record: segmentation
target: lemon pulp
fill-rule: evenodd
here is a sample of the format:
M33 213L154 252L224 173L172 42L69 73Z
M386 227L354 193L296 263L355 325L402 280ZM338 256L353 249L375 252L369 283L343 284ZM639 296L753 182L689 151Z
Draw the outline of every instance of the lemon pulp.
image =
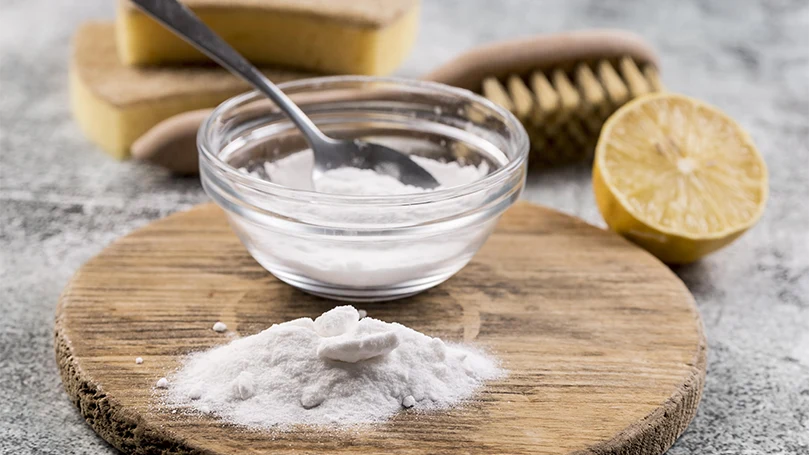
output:
M717 109L685 96L668 93L658 93L639 98L618 110L605 124L596 147L593 178L594 190L600 211L611 228L647 249L665 262L676 263L690 262L731 242L756 222L761 215L767 198L767 170L764 162L747 133L732 119Z

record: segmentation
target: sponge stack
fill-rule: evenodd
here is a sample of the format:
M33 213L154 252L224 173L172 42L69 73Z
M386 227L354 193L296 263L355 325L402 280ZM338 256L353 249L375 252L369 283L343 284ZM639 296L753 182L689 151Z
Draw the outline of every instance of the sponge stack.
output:
M209 62L205 57L138 10L128 1L120 0L116 23L93 22L82 25L74 37L70 68L70 96L74 117L87 136L115 158L128 158L133 143L160 122L181 113L215 106L230 97L250 89L246 83ZM264 67L263 71L274 82L279 83L295 79L333 73L385 74L392 71L403 60L413 43L417 26L419 0L181 0L248 58Z
M248 85L224 70L213 66L201 67L167 67L134 68L123 65L118 59L115 47L113 23L88 23L81 26L74 39L74 46L70 68L70 95L73 112L77 122L87 136L108 153L118 158L128 158L130 145L153 126L170 117L191 110L215 106L230 97L249 89ZM285 70L268 70L264 72L272 80L278 83L297 78L306 77L307 73L298 73Z

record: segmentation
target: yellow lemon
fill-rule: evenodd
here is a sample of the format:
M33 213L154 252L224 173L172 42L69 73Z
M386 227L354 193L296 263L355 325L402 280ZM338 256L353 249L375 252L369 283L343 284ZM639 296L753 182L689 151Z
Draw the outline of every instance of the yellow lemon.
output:
M603 127L596 149L593 173L593 186L599 210L610 228L646 249L664 262L677 264L691 262L730 243L755 224L762 214L768 194L768 177L766 165L749 136L734 120L716 108L694 99L672 93L658 93L639 98L621 108L610 117Z

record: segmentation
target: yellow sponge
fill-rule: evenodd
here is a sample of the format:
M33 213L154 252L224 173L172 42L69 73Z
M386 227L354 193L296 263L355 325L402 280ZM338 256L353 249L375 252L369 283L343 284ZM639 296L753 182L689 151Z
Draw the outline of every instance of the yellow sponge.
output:
M128 67L120 63L116 54L113 23L88 23L81 27L74 39L70 68L70 96L73 113L80 126L88 137L113 156L120 158L128 157L130 144L157 123L174 115L191 110L215 106L231 96L248 90L248 85L222 69L216 67L138 68ZM313 74L276 70L264 71L275 83L309 76Z
M248 59L257 64L279 65L328 73L344 73L382 75L393 72L407 55L414 43L418 24L419 0L183 0L200 18ZM119 0L117 39L120 58L125 64L146 65L196 61L203 61L207 58L141 12L127 0Z

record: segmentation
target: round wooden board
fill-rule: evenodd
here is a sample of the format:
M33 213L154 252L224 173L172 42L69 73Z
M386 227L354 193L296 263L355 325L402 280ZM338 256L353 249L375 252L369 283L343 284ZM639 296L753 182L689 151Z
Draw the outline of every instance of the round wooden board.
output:
M241 336L257 333L271 324L303 316L316 316L337 303L299 292L269 275L249 256L230 229L221 210L210 204L166 218L119 240L81 268L62 295L55 325L57 359L67 391L93 429L125 453L284 454L460 454L662 454L687 427L700 400L705 374L705 342L700 319L689 291L666 266L620 237L555 211L521 202L507 212L489 241L466 268L442 285L406 300L360 306L375 318L402 323L433 336L476 343L496 354L511 374L486 386L472 403L450 411L428 414L404 412L388 423L358 432L335 434L311 431L261 433L223 424L212 417L175 414L160 404L160 392L153 389L156 380L177 368L184 354L229 342L229 337L210 330L213 322L220 320ZM136 366L134 358L143 357L144 363Z

